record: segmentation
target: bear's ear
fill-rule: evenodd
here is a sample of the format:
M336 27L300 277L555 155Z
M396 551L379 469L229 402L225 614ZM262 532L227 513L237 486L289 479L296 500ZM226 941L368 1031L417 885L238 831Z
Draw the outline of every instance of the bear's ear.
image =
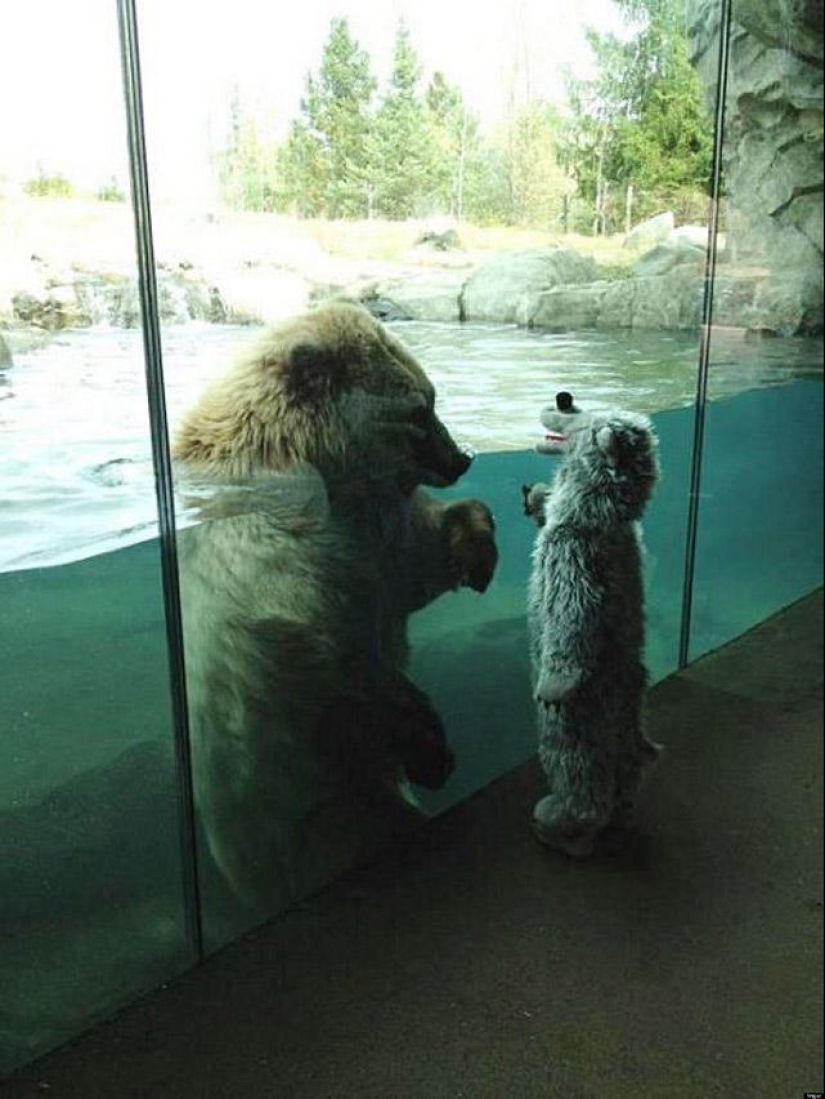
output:
M299 404L308 405L324 404L335 399L345 386L346 378L346 366L343 360L328 347L306 343L295 344L289 352L284 380L287 395Z

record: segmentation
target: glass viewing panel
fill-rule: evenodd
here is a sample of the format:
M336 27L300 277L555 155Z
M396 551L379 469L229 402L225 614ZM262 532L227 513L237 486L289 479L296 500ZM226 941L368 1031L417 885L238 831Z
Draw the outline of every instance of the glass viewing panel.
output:
M37 3L5 5L0 16L0 38L14 43L0 75L4 135L0 160L0 477L0 823L0 1071L28 1061L194 963L185 928L166 636L136 279L134 227L129 203L123 96L114 5L72 3L64 6Z
M141 48L165 375L177 472L181 588L201 851L201 898L206 947L210 950L332 876L389 834L401 807L381 803L368 777L381 751L342 736L343 713L331 705L315 649L331 645L338 663L358 652L357 619L374 595L364 596L359 559L346 561L334 596L309 535L295 536L296 521L325 522L311 484L279 476L237 483L259 463L242 431L247 401L261 420L285 412L266 408L272 377L287 368L274 352L267 371L225 380L233 360L258 340L263 329L340 295L360 301L417 360L436 388L436 410L458 443L478 455L452 488L427 490L443 504L477 497L493 510L500 557L487 590L447 591L410 615L408 679L426 693L443 721L457 767L439 789L414 788L419 807L439 812L520 763L535 752L535 717L529 679L525 608L534 526L523 514L522 484L550 478L557 459L536 454L542 408L567 389L585 409L620 407L653 414L661 443L662 484L646 516L649 639L648 662L654 681L677 667L701 297L708 215L707 183L712 117L696 80L680 90L700 153L685 152L678 188L642 170L616 167L629 153L609 131L624 109L607 94L614 73L598 72L583 33L593 14L583 8L562 25L539 12L529 28L497 11L486 24L445 37L444 14L381 20L354 2L336 16L320 12L295 32L305 51L281 44L277 14L255 9L228 27L217 9L200 12L183 82L174 13L142 9ZM371 516L350 517L340 492L331 505L363 550ZM300 620L290 583L303 598L333 600L319 619ZM410 567L404 556L383 583L397 594ZM367 482L369 464L364 440L349 477ZM633 30L612 7L604 30L632 37ZM331 607L337 601L349 610L337 635ZM368 674L353 655L349 683ZM686 35L682 26L671 50L680 59ZM559 65L573 58L573 73L566 83ZM493 58L479 78L475 56ZM325 590L307 595L307 574ZM325 371L323 355L308 361L313 371ZM215 446L216 421L229 433ZM316 404L318 430L328 409Z
M286 37L281 11L237 0L232 17L210 5L141 5L139 29L161 341L176 486L180 583L196 802L200 919L208 952L320 886L426 812L441 812L532 756L537 743L526 634L526 593L535 528L524 513L522 486L551 478L559 460L537 452L541 409L567 390L582 408L650 413L660 442L661 481L644 517L648 668L654 682L678 668L691 475L702 468L690 658L727 640L821 581L821 385L821 112L802 60L814 48L804 25L780 28L758 65L739 64L749 18L735 10L726 140L706 420L695 422L719 50L717 1L650 5L651 16L631 22L611 3L525 6L518 19L506 5L468 20L459 7L411 5L406 21L365 2L295 11ZM165 626L114 11L79 0L44 25L33 2L15 11L15 57L0 72L2 101L24 104L0 153L0 472L6 492L0 572L0 802L4 919L2 1065L23 1062L196 960L186 937ZM785 150L792 196L772 187L762 124ZM399 500L416 479L441 510L418 513L408 527ZM424 393L419 435L397 444L411 385ZM261 333L320 304L328 310L260 346ZM344 326L339 298L362 303L367 312ZM52 126L53 97L83 97ZM494 515L498 562L490 580L489 516L478 500ZM767 158L761 175L739 168L757 147ZM691 450L704 421L706 453ZM762 238L763 214L779 235Z
M723 148L724 196L721 203L718 257L714 283L708 390L689 655L692 660L721 645L822 584L823 425L822 342L823 256L822 27L810 5L755 5L733 0ZM702 28L712 56L719 25L708 19ZM715 86L710 72L705 73L709 87Z

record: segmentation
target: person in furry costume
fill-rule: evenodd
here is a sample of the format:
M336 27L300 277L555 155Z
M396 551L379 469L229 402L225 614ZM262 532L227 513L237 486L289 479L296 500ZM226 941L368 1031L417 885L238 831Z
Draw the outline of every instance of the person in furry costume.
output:
M550 789L534 808L533 826L539 840L576 858L590 855L604 829L625 827L643 774L661 750L642 731L642 704L647 678L643 662L644 624L641 533L638 523L658 479L657 442L649 419L630 412L587 413L578 411L569 394L563 393L540 416L547 433L536 449L543 453L560 453L564 457L552 483L524 486L525 511L539 526L534 548L528 599L528 622L534 687L538 710L538 754Z

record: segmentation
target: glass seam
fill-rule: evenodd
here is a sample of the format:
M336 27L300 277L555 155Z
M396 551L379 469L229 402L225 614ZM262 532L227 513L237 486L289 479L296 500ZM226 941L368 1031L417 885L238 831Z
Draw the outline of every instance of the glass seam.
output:
M182 867L186 934L188 944L198 961L203 960L203 939L195 829L194 803L178 567L173 481L166 409L146 153L137 23L134 0L118 0L118 16L128 137L130 177L135 225L148 406L158 514L161 565L175 748L179 826L182 854Z
M719 202L730 42L732 0L721 0L719 44L709 227L705 269L699 353L690 476L679 645L677 669L682 670L688 665L698 529L705 421L709 375L714 282L716 269L719 214Z

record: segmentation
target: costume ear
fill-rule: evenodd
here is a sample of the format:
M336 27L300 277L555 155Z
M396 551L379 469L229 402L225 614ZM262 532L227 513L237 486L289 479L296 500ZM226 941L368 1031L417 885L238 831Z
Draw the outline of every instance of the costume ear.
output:
M594 440L595 444L605 457L607 464L611 467L615 467L618 463L618 441L614 432L611 427L607 425L603 425L594 432Z
M298 403L311 405L323 403L335 398L344 387L346 379L346 366L343 360L328 347L306 343L300 343L293 347L289 353L285 375L285 384L288 395L295 399Z

